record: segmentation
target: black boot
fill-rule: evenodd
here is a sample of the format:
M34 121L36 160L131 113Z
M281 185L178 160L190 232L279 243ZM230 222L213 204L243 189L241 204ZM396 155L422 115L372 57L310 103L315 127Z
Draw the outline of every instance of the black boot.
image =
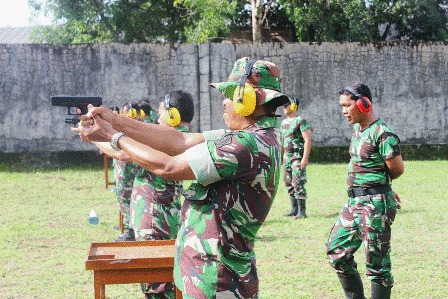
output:
M303 218L307 218L306 211L306 199L298 199L298 211L297 215L293 218L296 219Z
M134 241L135 241L135 237L134 230L132 229L126 229L124 234L123 235L119 235L118 239L114 240L114 242Z
M362 281L360 276L359 273L355 273L357 274L353 274L348 277L343 277L340 275L338 275L340 281L346 296L346 299L365 299L364 295L364 291Z
M284 216L295 216L298 212L298 204L297 200L294 196L290 195L291 209L291 211L285 214L282 215Z
M371 299L390 299L391 295L391 288L393 287L384 287L383 285L373 282L371 284Z

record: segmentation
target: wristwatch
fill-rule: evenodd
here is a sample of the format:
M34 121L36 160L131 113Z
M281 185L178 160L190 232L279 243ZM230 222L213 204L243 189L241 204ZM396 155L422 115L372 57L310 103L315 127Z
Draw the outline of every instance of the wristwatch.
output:
M117 151L121 150L118 145L118 141L120 137L124 136L126 135L122 132L118 132L114 134L110 142L111 147L116 151Z

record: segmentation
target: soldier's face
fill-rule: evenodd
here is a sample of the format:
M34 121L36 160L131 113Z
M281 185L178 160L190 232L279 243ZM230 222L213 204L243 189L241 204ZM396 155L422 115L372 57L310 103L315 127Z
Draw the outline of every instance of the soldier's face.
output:
M224 111L223 118L225 123L230 130L241 130L245 128L246 127L245 122L246 121L245 117L240 115L236 113L233 106L233 103L230 99L226 98L223 101Z
M169 125L166 119L166 114L167 110L166 110L164 102L160 102L158 112L159 113L159 117L158 121L159 125L168 126L170 126Z
M339 102L342 108L342 114L346 117L347 121L351 124L359 123L362 119L363 115L362 114L359 110L356 105L356 101L352 99L350 95L346 95L342 94L341 96L340 94L340 100Z

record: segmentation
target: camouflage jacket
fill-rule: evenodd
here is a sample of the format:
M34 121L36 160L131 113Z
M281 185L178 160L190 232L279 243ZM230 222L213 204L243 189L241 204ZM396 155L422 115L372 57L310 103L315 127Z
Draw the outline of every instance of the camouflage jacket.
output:
M155 111L151 110L149 115L144 118L142 118L142 120L143 122L148 123L157 124L159 116Z
M185 199L181 214L181 225L176 242L175 273L175 283L184 295L194 298L214 298L220 296L232 298L258 298L258 278L255 263L254 243L257 232L267 217L278 187L280 163L278 120L274 118L266 118L241 131L226 132L222 130L204 132L205 142L186 151L189 163L197 179L184 194Z
M169 181L162 178L139 166L135 178L132 196L134 201L142 206L135 212L140 214L134 217L134 224L138 227L145 226L143 233L155 237L165 239L175 239L180 225L180 210L181 206L180 197L183 190L182 181ZM176 129L183 132L187 132L191 131L191 126L176 127ZM144 218L144 223L137 222Z
M302 135L302 132L311 127L308 122L300 116L296 116L295 118L291 119L284 119L281 124L282 134L281 133L282 141L282 145L284 149L285 153L299 153L301 157L303 153L304 143L304 139Z
M392 182L385 161L395 156L399 156L401 153L399 145L400 141L397 135L394 134L390 128L379 119L362 131L359 124L354 124L354 130L349 151L351 156L348 170L347 183L350 186L356 186L369 187L383 185L388 185Z

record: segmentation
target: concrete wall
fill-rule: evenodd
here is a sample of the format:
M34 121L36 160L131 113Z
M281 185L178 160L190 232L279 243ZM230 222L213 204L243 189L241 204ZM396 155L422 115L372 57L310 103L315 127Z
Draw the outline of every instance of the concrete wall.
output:
M446 79L448 74L448 47L443 44L392 44L326 43L318 44L296 43L274 44L199 44L163 45L141 44L64 45L0 44L0 152L48 152L91 150L92 146L81 142L64 122L66 112L65 108L51 106L50 96L58 94L75 95L102 95L104 106L121 105L127 101L136 101L146 98L150 100L155 108L168 91L180 89L190 92L196 100L196 113L193 122L195 131L224 128L222 117L222 95L207 84L226 80L236 59L245 56L274 62L281 70L283 93L301 98L300 114L312 124L313 145L348 145L351 134L351 127L343 117L338 102L338 91L351 81L360 80L372 88L374 109L394 130L405 144L448 144L448 88Z

